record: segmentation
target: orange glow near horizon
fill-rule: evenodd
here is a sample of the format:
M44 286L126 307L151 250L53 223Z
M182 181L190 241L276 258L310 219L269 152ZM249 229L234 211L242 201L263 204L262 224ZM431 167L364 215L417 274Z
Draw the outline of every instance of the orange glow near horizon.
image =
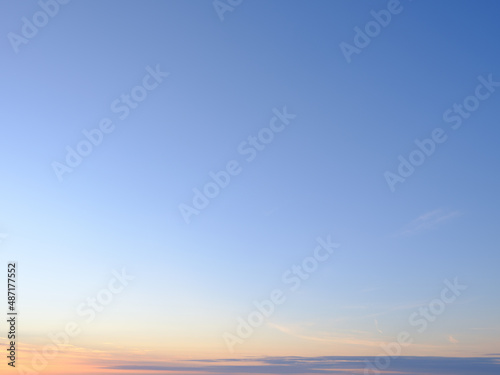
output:
M330 339L295 337L289 336L281 340L276 339L272 340L265 335L257 340L251 340L240 350L230 353L226 350L213 349L201 342L189 349L186 342L176 348L174 343L164 344L160 347L155 343L148 347L122 342L116 343L110 342L86 346L66 345L54 350L55 346L50 344L43 345L18 342L17 369L29 374L43 373L48 375L113 374L137 374L137 370L108 368L114 366L130 365L159 366L195 367L200 363L209 363L216 360L217 365L235 365L229 360L238 360L237 365L267 357L298 357L311 358L325 356L371 356L384 355L383 345L388 344L381 341L358 340L351 338ZM452 346L448 349L434 345L427 345L415 343L401 352L401 356L429 356L474 357L473 347L468 353L455 351ZM157 374L180 373L174 371L141 369L140 374ZM182 374L207 373L200 371L187 371ZM227 361L220 361L223 357ZM353 374L355 370L350 369Z

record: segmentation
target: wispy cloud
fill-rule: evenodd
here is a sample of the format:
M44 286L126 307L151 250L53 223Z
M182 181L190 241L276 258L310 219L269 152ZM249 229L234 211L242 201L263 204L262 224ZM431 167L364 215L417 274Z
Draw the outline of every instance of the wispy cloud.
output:
M433 229L437 227L443 223L457 217L462 214L458 211L450 211L441 209L437 209L421 215L415 219L404 228L398 235L413 235L421 232L427 230Z
M448 341L451 343L455 344L459 343L459 341L451 335L448 336Z
M378 332L382 334L384 333L382 332L384 331L380 330L378 320L376 319L374 319L375 327Z
M354 345L358 348L362 346L371 348L375 347L379 347L385 342L379 339L373 339L369 337L372 332L365 332L359 331L355 332L351 331L343 334L337 333L334 335L324 332L320 335L309 334L305 334L293 327L286 327L272 323L268 323L269 326L281 332L293 337L304 340L321 342L335 344L350 345Z

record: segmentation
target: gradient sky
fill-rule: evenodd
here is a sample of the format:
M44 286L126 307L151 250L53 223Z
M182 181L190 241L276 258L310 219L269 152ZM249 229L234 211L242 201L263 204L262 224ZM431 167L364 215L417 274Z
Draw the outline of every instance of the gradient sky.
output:
M52 374L297 373L360 373L360 358L382 354L381 345L393 342L401 331L409 331L414 341L388 369L398 374L495 374L499 373L500 323L498 228L500 213L498 161L500 87L490 93L456 130L442 115L475 93L481 77L500 81L498 1L400 1L400 12L348 63L339 45L354 42L355 27L363 28L373 17L369 11L387 9L388 1L335 1L247 0L219 18L210 0L126 1L70 1L15 52L8 35L22 33L23 17L32 20L41 5L33 1L0 3L1 138L0 259L18 261L19 365L32 366L32 358L69 322L76 322L82 330L40 373ZM223 338L224 332L235 332L238 317L246 318L254 308L253 301L267 299L275 288L285 291L286 299L254 334L229 352ZM192 205L193 189L200 189L231 160L237 160L242 171L187 224L179 210L179 204ZM435 128L442 128L448 138L392 192L383 173L397 173L400 155L406 159L417 147L413 141L430 137ZM116 127L60 182L53 168L53 162L65 163L67 145L74 148L85 138L81 131L95 129L105 117ZM314 252L317 237L328 237L340 247L293 293L281 276ZM409 324L409 317L441 295L446 279L468 286L422 334ZM268 125L276 110L284 109L296 116L250 163L238 150L239 145ZM77 313L78 307L107 287L109 281L124 268L135 277L91 323ZM143 81L149 67L170 73L123 121L110 105ZM2 346L7 343L2 323Z

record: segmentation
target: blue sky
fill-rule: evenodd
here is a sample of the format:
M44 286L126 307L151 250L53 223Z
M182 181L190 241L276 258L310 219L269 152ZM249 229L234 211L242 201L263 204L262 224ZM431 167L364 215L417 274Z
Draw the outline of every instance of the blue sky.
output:
M8 33L22 34L23 16L30 20L41 7L36 1L0 4L1 31L2 133L0 140L2 191L0 198L0 232L9 236L0 244L2 260L19 262L20 299L26 345L43 345L47 333L78 317L75 307L106 286L114 271L125 267L136 279L74 340L75 347L113 351L144 348L161 360L166 353L187 359L275 356L379 355L381 345L409 327L408 316L440 295L445 280L457 279L468 288L403 354L408 356L483 357L498 348L498 238L498 108L500 89L484 87L484 80L500 82L497 15L500 6L494 1L439 2L402 0L387 26L348 62L339 46L343 42L354 45L355 30L374 20L370 12L388 9L388 1L244 1L219 19L211 1L72 1L59 7L57 14L26 43L13 48ZM341 244L258 330L230 355L221 335L236 328L237 319L252 312L254 300L266 299L274 288L288 289L281 279L284 272L313 253L318 235ZM180 204L192 205L193 191L212 181L209 173L222 171L234 159L242 169L199 214L186 221L178 209ZM105 117L111 120L114 128L73 171L58 179L52 163L65 163L67 146L75 148ZM429 139L437 127L447 136L411 175L391 189L384 173L397 173L400 155L408 161L417 140ZM249 163L237 148L270 124L275 110L296 116ZM169 73L123 121L110 105L140 85L151 69ZM489 94L455 131L442 114L472 97L483 81L482 95ZM146 310L148 317L141 329L136 325Z

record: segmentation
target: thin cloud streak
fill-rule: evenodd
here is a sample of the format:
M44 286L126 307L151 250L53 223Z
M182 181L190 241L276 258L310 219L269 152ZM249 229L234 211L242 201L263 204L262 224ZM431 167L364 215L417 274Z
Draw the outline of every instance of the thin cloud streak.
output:
M415 219L402 230L397 236L403 236L414 235L423 231L433 229L437 227L441 224L452 219L457 217L461 215L460 211L446 211L442 209L438 209L431 211L424 214Z

